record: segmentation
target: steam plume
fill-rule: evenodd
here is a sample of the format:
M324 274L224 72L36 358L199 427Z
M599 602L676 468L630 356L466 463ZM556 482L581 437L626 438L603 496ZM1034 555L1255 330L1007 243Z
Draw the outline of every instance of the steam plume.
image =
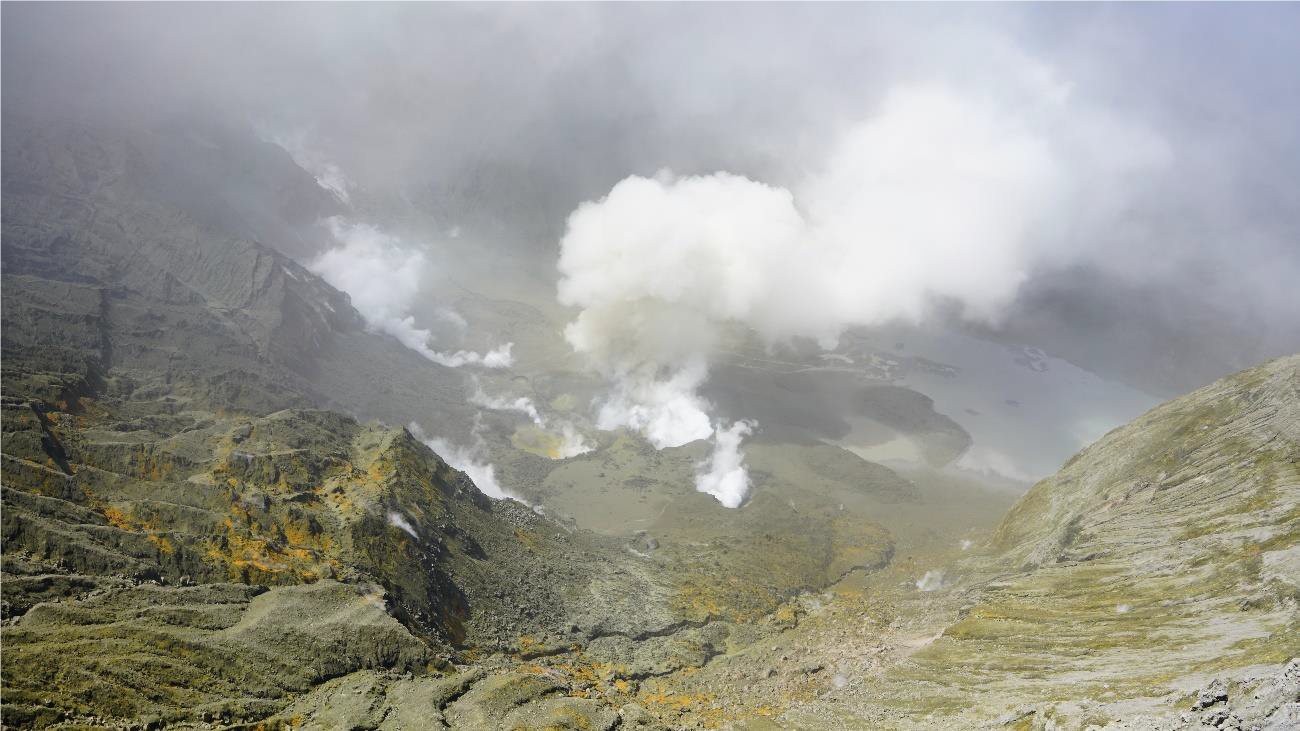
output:
M469 398L471 404L488 409L502 411L512 411L526 415L535 425L542 426L545 422L531 398L522 396L511 399L504 397L491 397L484 392L478 379L473 378L473 390Z
M697 464L696 480L697 490L713 495L724 507L735 508L740 506L748 492L750 484L748 473L743 464L743 454L740 450L741 440L752 432L752 425L745 421L739 421L726 428L720 425L714 430L715 436L714 449L709 459Z
M475 365L487 368L509 368L513 363L511 342L482 354L464 350L447 353L431 348L433 337L430 329L417 327L411 309L419 295L427 261L423 252L403 247L400 241L370 224L348 222L338 216L328 220L331 232L341 245L324 253L308 264L309 268L337 288L347 293L370 327L393 336L404 345L432 361L448 367ZM438 316L454 323L464 321L457 315L444 310Z
M559 301L582 309L565 331L568 342L613 384L597 418L601 429L627 425L661 448L715 435L713 467L698 474L696 487L734 508L749 485L737 448L749 425L715 430L698 390L706 378L721 327L734 322L756 331L770 346L802 337L833 348L844 329L899 320L919 322L939 303L954 305L969 320L994 324L1035 268L1068 261L1088 233L1120 211L1132 178L1163 163L1168 153L1159 137L1088 108L1070 106L1067 88L1042 75L1013 98L965 93L940 85L906 86L887 93L878 113L848 130L831 148L828 158L792 190L724 172L698 176L627 177L602 199L582 204L570 217L561 243Z
M477 422L474 431L475 443L469 447L453 444L442 438L428 436L419 424L412 422L407 427L413 436L422 442L442 458L450 466L465 473L482 493L494 499L514 499L524 503L520 498L506 490L497 479L494 466L483 457L484 449Z
M473 378L474 389L469 398L470 403L485 409L520 413L528 417L534 425L542 429L548 429L554 420L541 413L532 399L525 396L512 398L497 396L490 396L484 392L477 378ZM565 459L590 452L593 448L572 423L567 421L557 421L559 432L559 442L552 451L548 450L547 455L557 459Z

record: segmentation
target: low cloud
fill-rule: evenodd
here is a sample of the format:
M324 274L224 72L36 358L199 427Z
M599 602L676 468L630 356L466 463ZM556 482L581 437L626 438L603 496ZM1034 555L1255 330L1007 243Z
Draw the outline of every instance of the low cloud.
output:
M434 362L448 367L475 366L496 369L513 366L512 343L507 343L484 353L462 350L443 352L431 347L434 339L431 329L418 327L412 309L421 294L421 284L429 263L423 252L404 246L400 240L369 224L352 222L337 216L327 220L329 228L339 245L325 252L309 263L307 267L338 289L348 294L354 306L372 329L391 335L408 348ZM462 326L464 319L446 308L439 311L439 319Z
M1013 458L997 450L981 445L972 445L955 463L956 468L976 473L988 477L1001 478L1030 485L1036 481L1035 477L1018 466Z
M680 367L708 352L720 322L738 322L751 328L771 344L805 336L831 346L847 327L923 319L938 304L956 304L967 319L994 324L1035 269L1070 259L1089 244L1078 236L1117 215L1132 178L1161 165L1169 153L1157 136L1085 109L1074 113L1057 87L1044 88L1033 101L1037 108L1005 107L982 95L940 86L903 87L887 95L879 112L844 134L818 169L791 190L723 172L700 176L627 177L600 200L582 204L570 217L561 246L559 300L583 309L565 333L570 343L606 372L629 372L647 363Z
M1023 164L1040 140L1073 184L1068 217L1117 223L1078 231L1063 247L1046 234L1024 237L1039 256L973 262L971 292L956 292L970 316L999 315L1003 294L1022 276L1016 265L989 279L997 264L1084 258L1075 266L1031 275L1000 334L1046 348L1104 375L1169 396L1263 359L1300 350L1295 175L1300 166L1300 83L1295 6L1281 3L1239 4L1228 13L1214 4L987 4L954 9L931 4L842 3L394 4L260 4L10 3L4 14L5 114L63 113L153 125L178 118L291 131L280 140L324 187L405 230L463 231L465 257L438 263L499 286L501 266L463 267L462 259L549 265L567 212L610 191L611 182L667 166L685 175L727 171L788 191L805 219L823 218L807 179L823 175L864 126L898 134L899 187L882 173L863 192L886 191L857 212L888 233L891 205L910 230L967 227L947 184L935 198L907 194L909 182L946 167L944 138L969 141L988 119L1026 132L1000 138ZM1160 149L1138 127L1155 130L1175 153L1158 185L1133 197L1132 162ZM905 267L890 262L861 273L858 288L892 302L887 284L919 283ZM955 110L946 120L922 113L914 127L904 123L927 94L935 106ZM927 246L909 250L875 241L903 261L946 253ZM939 140L929 161L910 143L922 135ZM925 309L925 295L900 299L900 309ZM930 291L941 297L960 287L946 280ZM1028 206L1012 209L1026 221L1039 215Z
M291 134L264 128L259 130L259 134L265 141L275 144L285 150L299 166L313 175L318 185L332 194L340 203L347 204L351 202L351 194L355 184L344 172L341 167L317 151L315 147L307 143L309 135L304 129Z

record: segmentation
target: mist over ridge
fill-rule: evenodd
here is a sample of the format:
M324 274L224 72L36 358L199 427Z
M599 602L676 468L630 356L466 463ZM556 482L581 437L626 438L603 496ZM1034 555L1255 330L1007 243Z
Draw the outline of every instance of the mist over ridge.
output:
M1274 69L1293 49L1269 21L1292 10L1255 10L1230 19L1258 32L1249 50L1215 32L1216 10L1170 15L1155 9L776 7L713 8L466 6L202 8L190 14L166 5L147 13L119 5L72 10L21 8L7 10L7 114L55 114L175 134L174 129L247 130L288 152L332 201L332 216L278 224L284 214L249 199L231 199L243 216L267 222L267 238L296 241L290 252L349 295L369 324L443 366L509 368L514 344L485 331L430 293L451 286L496 287L571 320L566 341L610 387L592 406L598 428L632 427L660 447L681 445L730 427L701 393L717 360L718 327L749 327L772 349L802 338L830 348L848 328L931 323L1014 344L1028 342L1137 389L1162 396L1257 359L1297 348L1299 307L1289 285L1297 275L1282 168L1242 150L1269 147L1284 158L1296 153L1296 133L1267 114L1225 122L1212 109L1268 101L1281 116L1293 113L1264 72L1248 83L1227 83L1236 58ZM1214 54L1226 64L1212 73L1190 57ZM57 28L63 54L33 40ZM585 437L571 430L562 453L579 449Z
M727 172L795 191L858 123L877 116L897 87L949 86L1001 107L1010 120L1031 125L1042 116L1042 98L1061 93L1098 120L1069 120L1094 136L1090 149L1125 160L1108 123L1145 130L1167 148L1168 161L1138 197L1114 196L1116 225L1069 242L1070 255L1027 272L1001 328L1064 350L1073 345L1053 332L1086 332L1092 348L1074 348L1076 358L1165 396L1262 357L1295 349L1294 257L1286 256L1294 236L1294 190L1285 171L1296 168L1295 78L1286 71L1295 49L1283 29L1294 23L1294 9L1280 5L1230 12L1210 6L1176 11L1156 7L1014 8L754 6L733 8L628 6L402 6L381 10L357 6L27 7L7 9L5 92L10 115L42 110L155 124L179 117L254 128L291 146L315 174L356 186L350 206L452 251L430 266L478 278L470 259L529 260L528 270L555 262L567 215L583 201L597 199L628 174L650 177L665 167L681 177ZM1157 373L1133 365L1144 342L1153 344ZM1183 324L1194 317L1203 325L1231 322L1206 339ZM1102 206L1109 181L1086 191Z
M0 712L7 727L678 731L818 730L1227 731L1300 727L1300 9L1286 4L516 3L5 3L1 4L0 467Z

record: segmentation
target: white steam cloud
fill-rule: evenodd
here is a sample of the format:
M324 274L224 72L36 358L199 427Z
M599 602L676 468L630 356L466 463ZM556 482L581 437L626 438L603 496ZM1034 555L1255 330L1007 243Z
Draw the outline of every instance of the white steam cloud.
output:
M389 524L403 531L415 539L419 539L418 535L411 523L407 520L405 516L398 512L394 511L390 511L387 516Z
M475 439L474 445L465 447L453 444L440 437L429 437L418 423L412 422L407 427L411 434L426 445L452 467L465 473L482 493L494 499L513 499L520 502L524 501L504 488L497 479L494 467L482 454L485 450L482 440L478 433L479 429L477 423L473 432Z
M958 469L970 471L988 477L1000 478L1028 484L1035 482L1034 476L1019 467L1014 459L1004 453L982 445L972 445L954 465Z
M560 432L561 442L555 454L556 459L566 459L584 454L593 451L594 447L577 429L571 422L560 422Z
M739 508L750 488L749 476L743 462L743 454L740 450L741 440L752 432L753 426L747 421L739 421L726 428L720 425L714 430L715 436L714 449L710 457L696 465L696 490L710 494L724 506L730 508Z
M646 371L615 371L615 389L601 407L597 419L597 428L611 430L624 426L639 430L657 448L677 446L696 440L709 438L714 432L707 412L710 405L695 392L707 375L707 368L701 359L678 368L662 381Z
M715 430L698 390L706 378L721 326L734 322L752 329L771 345L804 336L831 348L845 329L897 320L920 321L938 304L955 305L967 319L995 323L1035 268L1066 262L1087 242L1089 232L1122 212L1133 177L1163 164L1169 153L1160 138L1091 109L1070 105L1066 88L1038 72L1026 92L1011 98L962 92L942 85L909 86L887 93L877 114L843 134L823 163L792 190L723 172L700 176L629 177L616 184L604 199L583 204L571 214L561 243L559 301L582 309L565 331L568 342L611 382L613 391L598 412L598 426L635 428L660 448L715 435L714 465L697 476L697 488L734 507L749 485L736 449L749 427Z
M441 438L431 438L422 441L454 468L465 473L484 494L495 499L515 498L500 485L496 477L494 466L479 455L473 447L468 448L455 445Z
M945 587L945 574L943 570L927 570L920 580L915 581L915 586L919 591L926 592L936 591Z
M473 378L473 390L469 398L470 403L479 407L493 410L518 412L527 416L535 425L542 426L545 422L531 398L522 396L511 399L507 397L491 397L484 392L477 378Z
M473 384L474 388L469 398L470 403L485 409L520 413L528 417L534 425L542 429L548 429L553 421L540 413L531 397L521 396L513 398L497 396L490 396L484 392L478 379L474 377ZM593 447L571 422L559 420L558 425L560 442L554 451L548 455L556 459L566 459L592 451Z
M420 293L421 281L427 262L423 252L403 247L398 239L369 224L348 222L338 216L327 219L331 232L341 245L324 253L308 264L308 268L338 289L347 293L370 328L393 336L404 345L432 361L448 367L474 365L489 368L509 368L513 363L511 342L485 353L460 350L450 353L438 351L431 347L433 337L430 329L417 327L411 310ZM454 324L465 322L456 313L442 309L437 316Z
M318 152L314 146L308 144L308 131L303 129L290 133L271 129L267 126L260 125L259 133L263 139L284 149L292 158L297 165L313 175L318 186L329 192L339 201L347 205L351 199L351 192L355 185L339 166Z

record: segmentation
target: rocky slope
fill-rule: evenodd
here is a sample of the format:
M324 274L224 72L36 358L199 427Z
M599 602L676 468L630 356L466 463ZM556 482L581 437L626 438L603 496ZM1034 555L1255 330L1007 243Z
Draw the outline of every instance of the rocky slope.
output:
M856 667L811 704L791 700L779 718L782 728L1065 728L1294 728L1300 721L1300 573L1300 355L1237 374L1153 410L1082 451L1054 476L1039 483L1017 503L978 555L950 562L942 580L922 591L890 585L885 575L875 585L838 587L822 618L794 631L782 644L804 646L827 669ZM845 621L855 616L877 628L843 652Z
M1297 716L1297 590L1300 358L1275 361L1165 405L1096 443L1027 494L997 527L1010 499L924 465L905 475L827 443L860 415L923 441L931 467L948 463L969 444L969 436L922 395L843 372L830 381L740 367L713 395L727 409L779 392L781 408L763 418L773 427L745 447L755 489L741 510L727 510L690 486L704 443L657 451L633 434L601 434L592 453L547 460L520 415L474 409L464 374L432 363L365 327L347 299L288 257L308 241L263 242L331 209L304 172L214 132L133 134L75 123L27 124L4 120L1 567L4 727L608 728L981 728L1195 728L1197 724L1287 727ZM400 424L484 437L501 480L533 504L491 500ZM492 389L524 384L555 413L567 414L592 385L554 365L530 373L481 374ZM540 329L524 305L482 300L520 331ZM240 186L245 182L282 205L266 207Z

